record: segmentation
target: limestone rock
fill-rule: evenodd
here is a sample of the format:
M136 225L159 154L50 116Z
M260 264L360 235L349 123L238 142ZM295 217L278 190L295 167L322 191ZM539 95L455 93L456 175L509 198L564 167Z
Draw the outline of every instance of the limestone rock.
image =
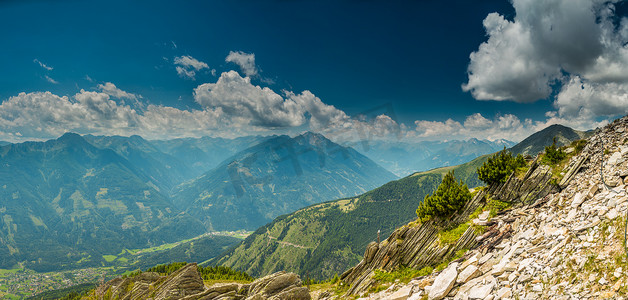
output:
M573 200L571 204L571 207L576 208L578 207L584 202L585 198L585 194L579 192L575 195Z
M469 291L469 299L485 299L492 291L494 287L494 283L493 282L489 282L489 283L483 285L479 285L473 288Z
M478 267L474 265L468 265L460 274L459 273L455 283L465 283L470 280L481 275L481 273Z
M412 291L412 287L410 286L406 286L401 288L392 294L390 297L391 300L407 300L410 295Z
M457 275L457 267L458 263L452 263L444 270L437 276L428 295L428 299L433 300L438 300L442 299L449 293L453 286L456 281Z

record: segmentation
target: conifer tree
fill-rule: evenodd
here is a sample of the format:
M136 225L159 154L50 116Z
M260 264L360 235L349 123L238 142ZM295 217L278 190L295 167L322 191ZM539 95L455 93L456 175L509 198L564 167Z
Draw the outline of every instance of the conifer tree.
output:
M467 187L462 181L458 182L457 183L453 171L449 171L444 177L441 183L435 192L431 195L427 195L422 203L418 207L416 212L419 219L424 222L434 217L439 217L444 218L448 217L457 211L461 209L472 196Z
M505 182L509 175L518 168L526 165L525 158L520 154L513 158L512 153L504 148L503 150L493 155L477 170L478 178L488 185Z

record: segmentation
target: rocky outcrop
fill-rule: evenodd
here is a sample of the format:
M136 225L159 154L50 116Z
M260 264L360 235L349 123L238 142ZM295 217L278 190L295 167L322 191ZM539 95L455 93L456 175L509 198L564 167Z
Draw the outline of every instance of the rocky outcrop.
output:
M106 300L111 299L130 300L141 299L168 300L173 299L196 300L229 299L242 299L251 300L272 299L276 300L289 299L293 300L306 299L311 299L308 288L303 286L299 276L293 273L279 272L256 280L250 284L228 283L215 284L209 287L205 286L195 264L188 264L172 274L164 276L151 272L145 272L131 278L116 278L100 286L90 295L85 299L99 299Z
M551 182L552 174L549 167L544 165L540 165L537 161L538 157L531 164L531 166L522 178L513 175L509 177L506 182L498 185L491 186L489 189L489 194L494 198L503 201L515 203L522 203L527 204L550 193L558 190L558 186Z
M450 263L444 271L411 280L408 284L395 284L386 290L364 297L370 299L388 299L398 291L402 291L403 299L420 299L426 295L431 299L438 299L447 291L444 299L624 299L628 291L625 274L626 254L623 247L625 216L628 212L628 189L626 182L628 175L628 117L624 117L597 132L590 138L581 153L573 157L562 172L561 190L550 189L550 194L521 192L516 187L530 186L530 190L544 191L543 184L526 183L524 179L517 185L507 188L514 180L492 190L500 194L501 199L512 199L519 202L513 208L489 220L486 232L476 238L477 246L466 253L463 259ZM528 180L544 177L542 169L531 173ZM456 282L449 288L453 277Z
M526 203L537 197L543 197L558 188L550 183L552 176L549 167L538 164L535 160L526 174L520 178L513 175L504 183L487 190L479 190L472 200L467 203L460 213L448 220L431 221L421 224L411 223L396 230L385 240L379 244L373 242L368 245L363 259L359 264L342 274L341 280L350 286L348 294L363 294L372 286L374 270L392 271L400 266L404 266L418 269L431 265L437 264L461 250L475 247L478 242L486 240L490 236L497 235L494 229L488 231L488 235L480 235L476 233L473 227L469 227L457 242L453 244L443 244L439 242L438 233L440 229L451 227L468 221L469 216L484 202L489 194L493 197L503 201L518 203Z

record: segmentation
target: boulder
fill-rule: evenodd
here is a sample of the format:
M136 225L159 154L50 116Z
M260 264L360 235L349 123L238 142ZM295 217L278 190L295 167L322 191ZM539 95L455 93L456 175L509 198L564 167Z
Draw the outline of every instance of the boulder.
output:
M458 276L456 280L456 283L465 283L470 280L481 275L481 273L478 267L474 265L468 265Z
M492 291L494 287L494 283L492 282L487 283L489 284L479 285L474 287L470 290L468 295L470 300L471 299L485 299Z
M428 299L433 300L439 300L444 298L450 291L453 287L456 281L457 277L457 269L458 263L452 263L436 277L428 295Z
M412 286L404 286L392 294L389 298L391 300L407 300L410 295L412 291Z

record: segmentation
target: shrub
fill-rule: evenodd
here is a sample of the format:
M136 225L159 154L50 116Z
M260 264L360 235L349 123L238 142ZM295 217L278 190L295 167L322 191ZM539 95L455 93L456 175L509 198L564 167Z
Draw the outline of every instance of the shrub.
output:
M493 155L481 166L477 170L478 178L482 181L489 185L505 182L510 174L517 169L526 165L525 158L520 154L513 158L512 153L504 148L503 150Z
M551 146L546 146L545 149L544 161L553 164L557 164L564 159L567 155L563 150L556 146L556 139L555 137Z
M583 150L587 143L587 140L582 140L582 139L580 140L576 140L571 143L571 147L573 147L575 153L579 153Z
M418 217L422 223L436 216L443 218L448 217L453 213L461 209L472 196L467 187L462 181L458 182L457 183L453 171L449 171L444 177L441 183L435 192L431 195L427 195L422 203L418 207L416 211Z

